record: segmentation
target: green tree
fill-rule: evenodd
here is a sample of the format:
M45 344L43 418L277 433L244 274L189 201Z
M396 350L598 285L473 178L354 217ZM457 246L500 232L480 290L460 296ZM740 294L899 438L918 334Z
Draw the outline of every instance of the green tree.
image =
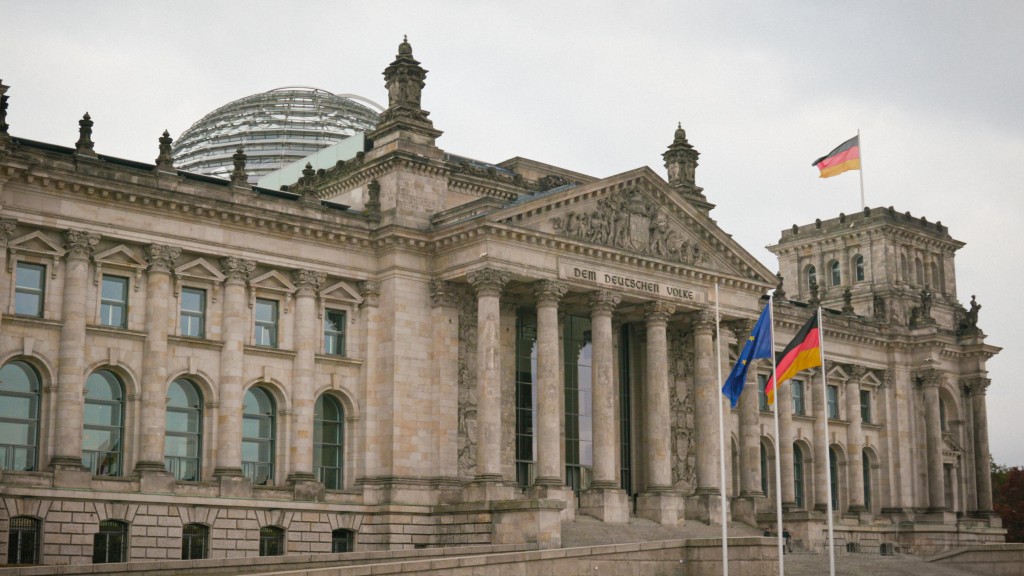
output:
M1007 530L1007 542L1024 542L1024 468L1015 466L1011 467L997 464L993 460L992 470L993 509L1002 519L1003 525Z

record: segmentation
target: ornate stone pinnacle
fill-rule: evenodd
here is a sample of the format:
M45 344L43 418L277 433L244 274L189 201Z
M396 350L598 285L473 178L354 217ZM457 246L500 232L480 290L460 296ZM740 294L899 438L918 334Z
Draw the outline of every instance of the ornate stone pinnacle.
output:
M94 147L94 143L91 138L92 128L94 123L87 111L79 122L79 130L80 136L75 145L77 154L95 157Z
M854 308L852 304L852 293L848 285L844 290L843 297L842 316L855 316Z
M427 72L413 56L412 48L406 37L400 45L396 59L384 70L385 84L388 91L389 101L388 108L382 116L381 122L401 118L405 118L430 123L426 120L427 114L421 110L421 92L425 84L425 79Z
M150 264L150 271L169 273L173 267L176 259L180 256L181 248L174 246L158 244L152 244L146 247L147 259Z
M812 279L809 286L811 296L808 301L808 305L812 307L816 307L820 305L819 290L818 286L815 280Z
M11 87L3 84L2 80L0 80L0 135L7 135L9 126L6 122L6 118L9 98L6 94L7 90Z
M248 186L248 175L245 170L247 161L247 157L242 146L239 146L232 157L233 161L233 170L230 176L231 183L236 186Z
M663 155L665 166L668 171L668 183L675 187L684 187L695 188L695 170L698 164L699 153L687 140L685 131L679 122L673 141ZM690 190L697 193L700 191Z
M364 205L364 212L368 218L377 220L381 219L380 184L375 178L367 184L367 200Z
M243 282L248 280L249 276L256 266L255 261L233 257L221 258L222 271L225 276L225 282L232 281L239 281Z
M588 299L592 314L611 314L621 301L621 296L617 294L607 291L596 291L589 294Z
M564 296L567 291L567 286L559 282L547 280L543 280L536 282L533 286L533 292L538 304L545 303L549 303L556 304Z
M784 278L780 271L776 273L777 283L775 291L773 296L776 301L782 301L786 299L786 293L784 289Z
M158 169L162 169L174 171L172 151L171 145L173 141L169 136L169 132L165 130L159 140L159 153L155 162Z
M298 295L303 296L310 296L315 295L316 291L326 280L327 275L323 272L317 271L300 269L292 272L293 278L298 288Z
M97 234L69 229L64 232L65 246L68 251L66 256L68 259L77 258L75 259L88 258L92 253L94 248L98 243L101 237Z
M478 296L499 296L503 288L510 280L510 275L505 272L487 268L486 268L467 274L467 281L473 286L476 291Z

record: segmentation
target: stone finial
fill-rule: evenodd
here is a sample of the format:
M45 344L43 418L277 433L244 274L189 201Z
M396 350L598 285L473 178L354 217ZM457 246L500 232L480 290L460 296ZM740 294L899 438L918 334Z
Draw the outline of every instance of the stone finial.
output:
M232 157L233 161L233 169L230 178L232 185L242 187L249 187L248 179L248 175L245 170L247 161L247 157L242 146L239 146Z
M817 282L813 279L811 279L809 287L811 296L808 301L808 305L812 307L816 307L820 305L819 288Z
M407 36L403 36L403 42L399 45L397 57L384 71L384 75L389 97L389 110L401 107L405 107L417 110L421 109L421 91L425 84L425 79L427 72L413 56L412 46L408 41Z
M679 123L672 142L663 156L668 173L668 181L671 186L695 188L695 170L698 165L699 152L688 142L685 131Z
M379 221L381 218L380 185L378 181L374 179L367 184L367 199L364 205L364 212L369 219Z
M168 132L166 129L158 140L159 144L159 154L155 161L157 170L164 171L175 172L173 161L172 150L171 145L173 141Z
M6 94L7 90L11 87L3 84L2 80L0 80L0 135L7 135L9 126L6 122L6 118L9 98Z
M842 316L855 316L854 308L852 304L852 294L851 289L847 286L844 290L843 297Z
M92 132L92 128L94 123L87 111L79 122L79 130L80 136L75 145L77 154L94 157L98 155L94 152L94 143L91 138Z
M786 293L784 289L784 278L780 271L776 273L777 283L774 293L774 299L777 301L784 301L786 298Z
M181 248L174 246L158 244L152 244L146 247L147 260L150 264L150 270L154 272L161 272L168 273L173 269L176 259L180 256Z

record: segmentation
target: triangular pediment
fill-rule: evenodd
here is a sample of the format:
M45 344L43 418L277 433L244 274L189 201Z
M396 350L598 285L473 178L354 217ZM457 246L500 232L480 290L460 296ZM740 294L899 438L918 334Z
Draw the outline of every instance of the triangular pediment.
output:
M571 186L542 193L496 212L493 218L504 223L574 242L624 254L669 262L674 265L703 270L771 285L775 284L775 275L723 231L704 213L685 200L650 169L641 168L620 175L578 186Z
M877 387L882 384L878 378L873 372L869 370L865 374L860 381L860 383L863 387L864 385Z
M66 252L60 245L41 231L35 231L28 234L12 240L8 241L8 248L14 253L18 252L49 256L50 257L61 256Z
M286 276L275 270L273 270L254 278L250 281L250 285L256 289L273 291L291 294L298 290L295 286Z
M225 277L219 269L203 258L198 258L187 263L181 265L175 268L175 275L181 278L186 278L196 280L219 283L223 281Z
M119 245L109 249L95 254L94 259L95 262L104 266L117 266L135 269L144 268L148 265L146 261L138 257L131 249L124 245Z
M359 295L357 290L352 285L345 281L339 281L320 290L319 294L322 299L357 304L361 303L363 299Z
M849 379L849 375L840 364L833 364L828 371L828 380L840 380L845 381Z

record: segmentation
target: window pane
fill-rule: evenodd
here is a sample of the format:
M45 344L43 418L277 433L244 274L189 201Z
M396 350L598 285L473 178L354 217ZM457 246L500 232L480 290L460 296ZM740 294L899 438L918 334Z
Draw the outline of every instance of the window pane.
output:
M15 314L20 315L35 316L37 317L42 316L42 297L41 293L32 293L24 292L19 290L16 294L15 299Z
M102 298L105 300L123 302L126 300L127 286L127 279L123 278L108 276L104 276L102 286Z

